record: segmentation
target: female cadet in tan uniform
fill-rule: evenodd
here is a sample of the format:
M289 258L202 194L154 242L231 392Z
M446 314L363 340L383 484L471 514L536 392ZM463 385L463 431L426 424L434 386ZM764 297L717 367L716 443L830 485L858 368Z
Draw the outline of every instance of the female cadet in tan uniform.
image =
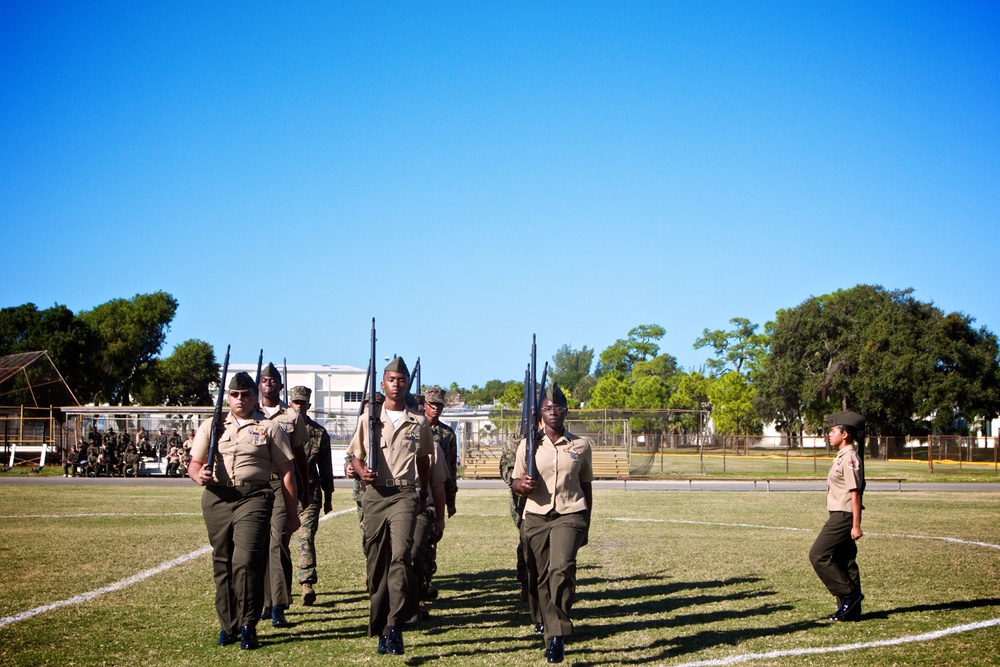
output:
M281 477L284 500L292 507L296 501L296 485L292 453L287 436L279 426L254 409L256 402L256 385L246 372L235 374L229 385L228 400L231 410L224 420L224 431L219 440L215 466L206 465L212 420L202 422L195 436L188 476L205 488L202 498L202 509L213 551L213 566L216 589L216 609L221 628L217 644L226 645L240 641L242 649L257 649L256 624L263 604L264 590L264 572L267 559L271 512L274 501L274 491L268 481L273 467ZM285 529L290 534L300 526L297 513L290 511L287 515Z
M573 629L569 614L575 598L576 557L578 549L587 543L592 507L592 458L590 441L564 430L567 411L566 397L557 384L552 383L542 401L541 408L544 435L535 453L536 479L526 474L526 443L522 440L517 451L512 490L526 499L521 527L529 579L529 603L533 620L539 619L546 639L546 658L549 663L561 662L564 657L564 636L571 634Z
M862 499L865 484L863 462L854 447L855 442L863 447L864 418L857 413L846 411L831 414L828 421L832 425L829 434L830 444L839 449L828 475L827 508L829 512L829 519L820 532L809 553L809 559L818 576L838 602L838 609L829 619L837 621L860 621L862 595L859 571L856 561L857 549L856 542L863 534L861 527Z

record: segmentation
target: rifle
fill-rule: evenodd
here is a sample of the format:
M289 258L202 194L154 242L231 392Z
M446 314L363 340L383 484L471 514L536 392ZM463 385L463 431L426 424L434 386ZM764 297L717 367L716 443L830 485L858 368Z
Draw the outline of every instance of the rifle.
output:
M420 393L421 383L420 379L421 369L420 358L418 357L410 378L407 390L407 393L416 394ZM415 385L416 387L416 392L411 391Z
M526 474L534 478L536 474L535 457L538 444L537 431L540 415L539 411L541 398L537 391L537 366L536 343L535 335L533 334L530 359L525 390L527 401L527 415L528 421L524 435L526 439Z
M368 458L368 467L377 474L378 466L378 456L380 449L380 439L381 425L380 412L377 400L376 377L376 337L375 320L373 317L371 333L371 349L369 371L367 380L369 440L367 444Z
M288 398L287 377L288 373L287 368L287 359L283 357L283 375L282 379L283 391L283 401L287 407L288 404Z
M223 432L223 424L224 420L222 414L223 397L226 391L226 385L225 381L228 370L230 355L230 346L227 344L227 350L224 361L217 399L213 413L206 464L214 478L216 460L219 440Z
M255 384L255 391L257 392L258 398L255 408L256 412L261 412L260 405L259 394L260 392L259 387L262 369L263 349L261 349L258 360L256 374L254 382Z

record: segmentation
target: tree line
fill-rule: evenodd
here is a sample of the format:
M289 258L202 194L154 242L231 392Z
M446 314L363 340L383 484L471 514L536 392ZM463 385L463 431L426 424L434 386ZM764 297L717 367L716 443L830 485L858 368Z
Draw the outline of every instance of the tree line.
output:
M128 405L134 402L144 405L212 405L209 384L218 382L220 369L211 344L192 338L177 345L170 356L158 358L179 302L170 294L161 291L150 294L138 294L130 299L113 299L92 309L75 313L65 306L57 304L47 309L40 309L33 303L0 309L0 356L42 350L46 350L56 367L81 403Z
M809 299L792 308L780 310L763 326L735 316L727 329L707 330L692 343L695 349L707 348L712 354L703 367L685 370L658 344L667 331L657 324L637 325L597 355L593 348L563 344L554 354L549 375L565 389L572 408L639 410L710 410L715 433L754 435L769 422L788 435L822 433L824 415L844 408L864 413L876 451L882 436L985 433L987 423L1000 413L1000 355L996 336L966 314L945 312L912 296L912 290L887 290L879 286L860 285ZM177 345L168 357L158 357L179 303L163 291L110 301L75 314L63 304L40 310L32 303L0 309L0 356L45 349L81 403L119 405L212 405L209 385L218 382L220 368L211 344L192 338ZM523 381L495 379L467 390L452 382L448 390L464 404L519 408L523 393ZM671 428L688 433L699 427L696 416L683 416L671 421Z
M741 316L730 319L730 329L706 330L692 343L695 349L708 348L713 353L703 368L686 370L678 366L677 358L658 347L666 329L656 324L640 324L602 351L593 365L595 350L562 345L552 359L551 376L564 388L573 407L600 409L710 409L716 434L761 434L765 422L790 435L824 433L824 415L847 408L865 414L871 447L877 452L882 436L986 433L986 424L1000 413L1000 358L997 337L966 314L945 312L912 296L912 290L886 290L880 286L862 285L809 299L794 308L780 310L763 328ZM469 403L516 407L521 401L523 382L494 380L468 391L452 383L451 389ZM675 430L688 431L698 426L695 417L671 421Z

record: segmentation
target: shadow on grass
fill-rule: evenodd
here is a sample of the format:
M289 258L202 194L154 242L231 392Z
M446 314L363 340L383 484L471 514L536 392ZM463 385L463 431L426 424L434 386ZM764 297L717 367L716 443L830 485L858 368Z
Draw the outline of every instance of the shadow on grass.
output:
M934 611L947 611L962 610L993 606L1000 606L1000 598L984 598L986 599L965 600L934 604L917 605L883 610L872 613L865 613L863 618L871 620L884 620L896 615Z
M665 621L662 614L700 605L759 599L776 593L768 590L730 590L735 587L753 586L762 580L756 577L684 582L668 580L663 572L654 572L611 581L590 577L581 578L578 586L592 589L583 595L588 607L579 615L599 622L580 629L570 643L582 643L589 639L599 643L620 634L648 630L709 624L753 615L758 617L789 610L789 606L764 604L748 609L724 609L709 613L681 615ZM439 589L448 593L434 606L440 613L418 627L422 635L421 646L436 651L436 656L416 656L407 662L418 664L444 658L468 657L485 651L497 656L535 652L541 654L543 647L542 637L534 633L526 605L517 600L517 583L509 570L491 570L438 578ZM654 642L630 655L630 662L656 662L668 657L757 636L755 630L737 632L702 632L689 637ZM585 664L621 661L622 648L607 649L608 660L594 659L603 652L587 647ZM757 634L796 632L811 624L767 629ZM455 630L455 618L461 621L461 638L447 639L449 631ZM497 629L510 628L509 639L497 641Z

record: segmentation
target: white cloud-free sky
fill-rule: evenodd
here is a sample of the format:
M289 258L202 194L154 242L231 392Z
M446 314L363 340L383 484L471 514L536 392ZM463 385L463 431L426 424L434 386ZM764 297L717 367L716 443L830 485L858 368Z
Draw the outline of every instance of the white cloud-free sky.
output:
M737 315L762 323L809 297L864 283L914 289L916 298L968 314L992 331L1000 329L996 268L1000 238L1000 5L988 2L695 2L312 3L6 2L0 8L0 217L6 249L0 308L28 302L86 310L110 299L163 289L181 303L163 354L190 337L233 348L233 361L253 363L261 346L267 359L366 366L371 318L377 319L380 355L421 356L424 384L521 378L534 332L544 361L563 344L601 350L638 324L657 323L668 330L660 345L689 369L702 364L708 352L691 347L704 328L723 328Z

